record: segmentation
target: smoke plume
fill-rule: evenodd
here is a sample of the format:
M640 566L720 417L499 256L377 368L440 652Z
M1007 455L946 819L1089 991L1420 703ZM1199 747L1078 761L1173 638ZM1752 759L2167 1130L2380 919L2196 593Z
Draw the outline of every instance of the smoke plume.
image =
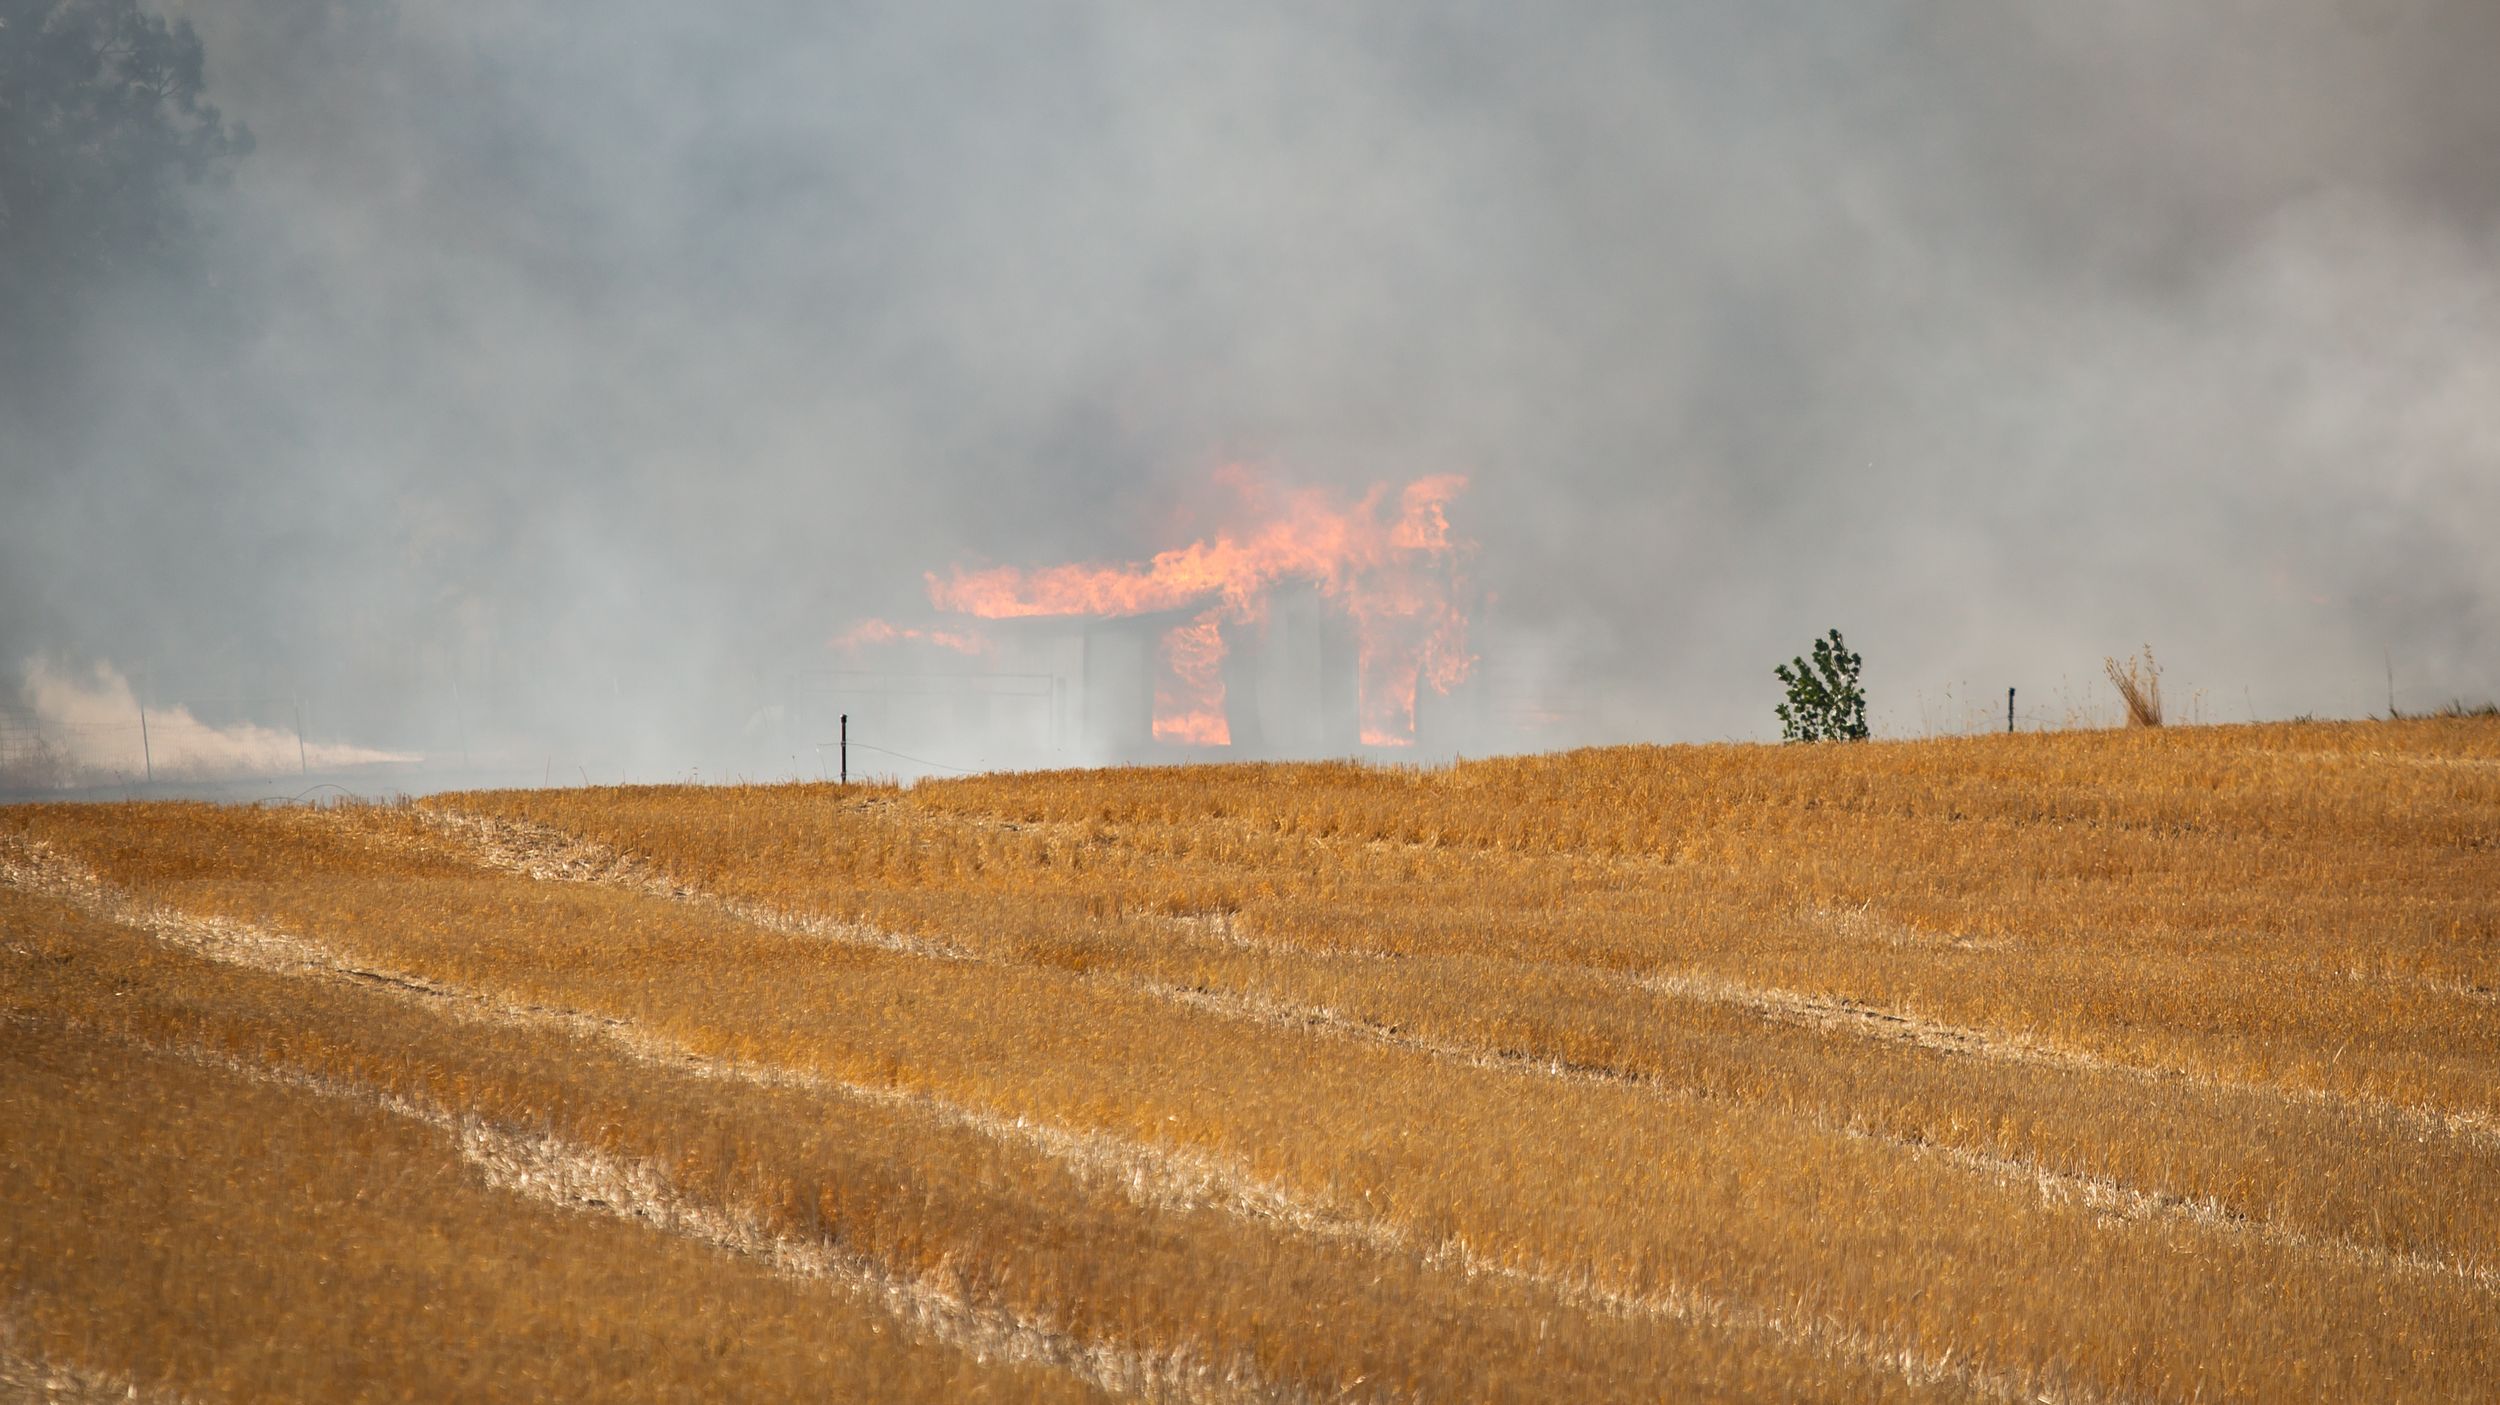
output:
M164 54L197 34L200 87L169 145L16 142L0 175L0 369L0 658L79 660L78 672L25 673L14 729L121 706L90 660L136 680L153 719L222 698L298 697L351 755L418 755L476 781L806 775L860 688L909 721L931 767L1106 758L1005 744L1005 703L909 700L893 678L1006 672L974 596L1058 611L1061 573L1156 587L1166 553L1248 551L1301 494L1395 531L1404 484L1466 481L1429 518L1466 552L1396 547L1315 608L1377 632L1361 726L1415 754L1776 735L1774 666L1835 625L1861 654L1878 734L1981 724L2017 685L2028 725L2111 703L2099 660L2151 641L2178 717L2349 715L2500 696L2500 433L2499 8L2473 0L1841 6L1137 5L415 5L379 0L164 0ZM1256 591L1173 589L1145 669L1168 745L1235 744ZM15 94L76 91L37 27L107 2L0 6L0 80ZM1265 509L1220 476L1258 464ZM1296 564L1271 589L1340 589Z
M96 664L81 675L37 658L26 662L22 703L44 745L7 757L16 775L0 776L7 783L56 787L133 782L141 779L206 780L418 762L419 756L305 738L302 733L246 722L217 726L201 721L186 706L143 710L128 681L108 665Z

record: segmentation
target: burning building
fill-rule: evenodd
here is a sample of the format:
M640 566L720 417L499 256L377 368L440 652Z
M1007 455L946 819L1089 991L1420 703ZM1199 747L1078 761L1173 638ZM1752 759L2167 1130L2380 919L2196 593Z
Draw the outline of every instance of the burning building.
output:
M1462 598L1467 544L1453 537L1445 512L1466 481L1450 475L1421 478L1394 493L1382 485L1351 501L1322 489L1278 490L1237 468L1220 477L1237 499L1236 512L1215 532L1140 563L961 570L926 577L931 604L964 622L917 630L869 620L834 642L853 653L903 642L951 650L1005 675L1051 677L1076 694L1057 743L1103 760L1129 760L1211 749L1242 757L1327 755L1414 745L1419 691L1447 692L1473 670Z

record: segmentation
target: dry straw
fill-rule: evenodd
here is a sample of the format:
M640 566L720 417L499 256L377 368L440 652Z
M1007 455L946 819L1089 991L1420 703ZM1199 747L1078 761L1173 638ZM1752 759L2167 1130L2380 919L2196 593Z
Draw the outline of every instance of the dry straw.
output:
M2105 670L2127 706L2129 726L2158 727L2163 724L2158 665L2148 642L2139 656L2124 658L2105 657Z

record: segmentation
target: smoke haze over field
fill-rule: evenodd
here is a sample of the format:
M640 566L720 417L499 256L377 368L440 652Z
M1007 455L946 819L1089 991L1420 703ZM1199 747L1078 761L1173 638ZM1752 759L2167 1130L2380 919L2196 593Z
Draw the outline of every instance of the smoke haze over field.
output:
M803 695L864 620L940 632L930 575L1144 560L1208 534L1226 465L1341 496L1455 474L1485 712L1465 748L1775 735L1773 667L1835 625L1863 655L1878 734L1957 724L2016 684L2034 716L2108 699L2099 661L2147 642L2211 720L2384 710L2500 694L2500 83L2500 5L2306 0L2201 4L1504 5L388 4L380 0L204 0L154 7L198 29L206 97L255 142L190 186L179 259L84 262L55 316L0 326L0 664L55 689L105 664L159 702L302 697L322 739L398 752L526 757L530 775L815 774ZM51 7L9 2L2 50ZM973 736L943 762L989 759Z

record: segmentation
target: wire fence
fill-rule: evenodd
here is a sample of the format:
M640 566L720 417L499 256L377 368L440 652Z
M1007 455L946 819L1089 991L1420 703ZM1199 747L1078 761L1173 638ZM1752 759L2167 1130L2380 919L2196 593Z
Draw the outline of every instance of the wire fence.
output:
M39 725L16 721L0 721L0 785L29 789L58 788L76 784L83 775L107 780L117 771L140 777L147 770L147 747L139 721L126 724L58 723Z
M448 760L379 752L307 735L312 705L292 696L176 700L131 707L127 720L42 716L0 706L0 790L19 794L136 784L269 781L272 795L319 773L367 775L373 762L390 761L449 769ZM851 750L891 765L854 768L853 773L902 778L975 775L1005 764L1053 764L1072 729L1060 680L1048 675L983 675L900 682L883 674L830 671L794 680L794 694L808 711L866 703L870 717L852 717ZM2122 727L2126 713L2095 684L2068 679L2020 692L2010 720L2002 691L1963 683L1891 694L1891 706L1874 719L1879 733L1896 736L1965 736L2009 730L2033 732ZM618 760L580 764L559 745L543 759L529 747L526 780L551 785L578 774L580 783L630 783L634 767ZM2190 725L2208 720L2210 698L2201 687L2176 700L2166 721ZM813 743L820 773L830 773L826 755L841 743ZM820 715L790 722L792 732L832 720ZM864 719L883 737L869 742L856 735ZM519 777L511 758L499 757L487 764ZM981 737L969 754L946 743ZM882 716L889 701L908 711ZM1024 727L1001 726L1010 711ZM1519 740L1533 744L1536 734L1524 728ZM803 774L793 754L788 774ZM803 732L787 743L799 751ZM464 747L459 771L470 770Z
M1935 692L1913 687L1907 700L1894 695L1895 706L1879 729L1888 735L1929 736L1968 736L1992 732L2098 730L2127 726L2128 716L2122 701L2104 685L2080 685L2069 679L2037 691L2019 690L2010 716L2004 692L1955 683ZM2208 688L2194 687L2168 701L2162 720L2175 725L2202 725L2214 720L2217 700ZM2257 720L2251 703L2248 720Z

